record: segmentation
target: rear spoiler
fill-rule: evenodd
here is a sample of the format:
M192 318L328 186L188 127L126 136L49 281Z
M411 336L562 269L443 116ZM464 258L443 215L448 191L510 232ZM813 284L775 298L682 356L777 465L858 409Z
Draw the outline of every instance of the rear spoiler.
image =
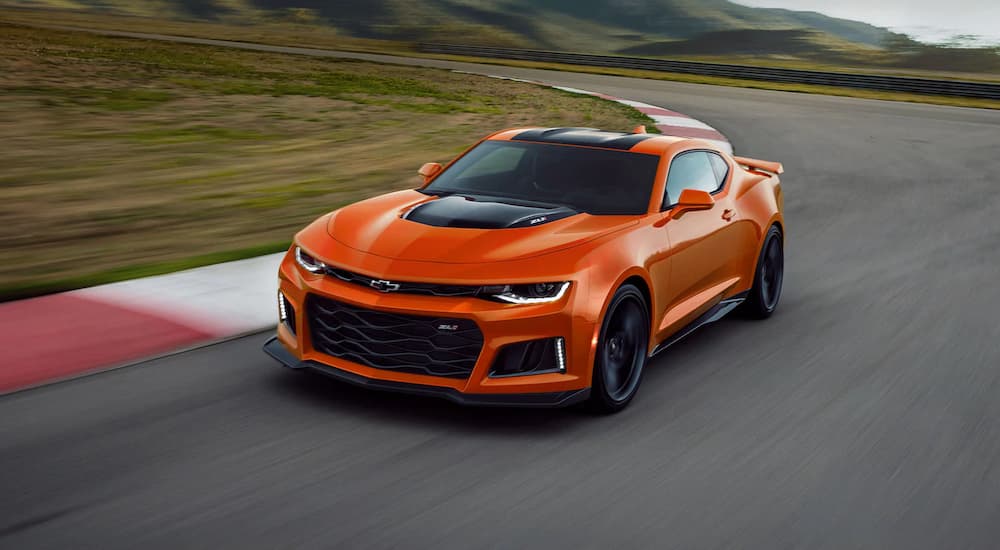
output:
M777 174L781 174L784 172L782 163L761 160L738 156L733 158L738 164L746 166L752 169L763 170Z

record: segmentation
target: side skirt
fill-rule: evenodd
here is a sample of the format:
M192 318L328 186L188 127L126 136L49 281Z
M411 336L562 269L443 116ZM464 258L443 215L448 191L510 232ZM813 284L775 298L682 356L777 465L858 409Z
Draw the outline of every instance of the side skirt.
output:
M720 302L690 323L680 329L657 346L649 356L652 357L679 341L702 326L719 320L746 300L749 291L745 291Z

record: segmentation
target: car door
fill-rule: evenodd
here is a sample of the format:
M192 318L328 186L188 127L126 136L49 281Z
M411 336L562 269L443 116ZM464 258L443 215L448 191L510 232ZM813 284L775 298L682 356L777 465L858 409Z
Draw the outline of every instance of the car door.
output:
M714 152L697 150L679 153L670 163L664 200L664 210L672 209L684 189L697 189L712 193L716 201L711 208L684 212L673 217L665 226L671 246L669 287L667 291L666 309L659 331L661 336L671 333L693 320L718 302L721 294L733 287L739 280L738 266L742 248L739 232L733 223L736 216L732 198L725 192L729 171L728 163Z

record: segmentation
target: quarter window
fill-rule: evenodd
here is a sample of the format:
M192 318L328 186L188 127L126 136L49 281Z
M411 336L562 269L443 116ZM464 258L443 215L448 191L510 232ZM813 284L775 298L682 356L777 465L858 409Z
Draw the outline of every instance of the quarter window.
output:
M728 163L719 155L714 153L707 153L717 177L717 189L722 187L728 175L729 167Z
M671 162L667 181L663 207L669 207L677 202L681 193L685 189L698 189L713 193L720 187L720 180L709 156L715 156L703 151L693 151L683 153L675 157Z

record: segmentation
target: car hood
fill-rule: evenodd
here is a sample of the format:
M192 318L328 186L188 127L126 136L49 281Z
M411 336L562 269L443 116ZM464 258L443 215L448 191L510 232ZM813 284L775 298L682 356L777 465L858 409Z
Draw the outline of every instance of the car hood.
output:
M530 209L505 209L503 205L491 210L481 199L464 206L462 197L434 197L412 190L408 190L380 196L345 207L332 214L327 225L328 233L340 243L359 251L392 259L449 263L479 263L522 259L573 247L637 223L637 216L596 216L557 209L533 213ZM422 209L430 213L414 215Z

